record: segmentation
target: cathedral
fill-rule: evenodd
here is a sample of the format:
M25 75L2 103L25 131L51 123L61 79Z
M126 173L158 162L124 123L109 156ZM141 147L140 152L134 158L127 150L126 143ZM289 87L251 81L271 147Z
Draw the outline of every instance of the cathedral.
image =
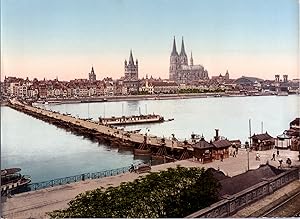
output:
M181 50L179 55L176 48L176 46L175 37L174 36L173 47L170 58L169 79L178 83L185 83L193 81L209 79L207 69L206 71L202 65L194 65L193 60L192 54L191 52L190 65L188 63L188 59L185 50L183 38L182 39Z

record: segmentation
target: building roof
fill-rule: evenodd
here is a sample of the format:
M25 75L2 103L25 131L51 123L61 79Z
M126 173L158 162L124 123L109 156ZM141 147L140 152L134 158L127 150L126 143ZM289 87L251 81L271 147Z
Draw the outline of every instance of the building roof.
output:
M228 195L232 195L242 191L261 182L266 178L270 178L275 176L283 172L282 170L279 170L269 165L262 165L257 169L248 171L242 174L229 178L224 179L220 181L222 188L220 192L221 196L226 194Z
M193 148L202 149L209 149L214 147L212 144L206 141L205 140L203 136L202 136L200 140L200 141L197 142L193 145L192 146Z
M294 119L291 123L290 121L290 126L295 125L299 126L300 124L300 118L298 118Z
M251 138L253 139L257 139L261 141L272 139L274 137L270 136L267 132L263 134L256 134L258 135L254 134Z
M231 177L225 175L222 171L219 171L213 168L208 168L207 171L209 171L213 174L214 178L218 180L219 181L229 178Z
M282 134L277 136L277 138L282 139L291 139L291 136L288 135L284 133Z
M217 148L227 148L231 146L232 144L231 142L226 139L222 140L218 140L213 142L212 144Z

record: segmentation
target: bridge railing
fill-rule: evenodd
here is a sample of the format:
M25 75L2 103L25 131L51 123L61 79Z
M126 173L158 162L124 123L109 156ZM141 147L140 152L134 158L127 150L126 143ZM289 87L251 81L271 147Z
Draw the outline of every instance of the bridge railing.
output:
M27 190L32 191L47 188L61 185L65 185L71 183L92 179L102 178L110 176L114 176L119 174L128 172L131 166L127 166L125 167L114 169L101 171L99 172L87 173L71 176L60 178L50 180L41 182L33 183L29 184ZM22 192L26 192L24 191L19 191Z

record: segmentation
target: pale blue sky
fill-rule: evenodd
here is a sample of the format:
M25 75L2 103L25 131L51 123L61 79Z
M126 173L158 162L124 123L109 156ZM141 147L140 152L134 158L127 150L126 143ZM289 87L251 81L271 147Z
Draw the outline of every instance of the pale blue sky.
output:
M57 76L61 79L84 78L93 64L99 79L111 75L115 78L122 76L124 59L128 58L129 50L133 49L134 57L139 59L140 69L140 76L151 74L157 77L168 78L169 58L173 36L176 36L177 48L180 48L181 36L184 36L188 56L193 51L194 63L203 65L208 71L210 76L223 73L228 69L234 78L245 74L265 78L273 78L273 75L287 73L293 78L297 78L298 18L298 10L299 4L297 0L1 0L1 32L2 54L2 74L9 75L53 78Z

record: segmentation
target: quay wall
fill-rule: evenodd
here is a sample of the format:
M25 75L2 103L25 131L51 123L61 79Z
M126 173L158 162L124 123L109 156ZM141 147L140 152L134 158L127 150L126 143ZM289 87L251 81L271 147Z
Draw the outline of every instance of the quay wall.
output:
M228 217L250 204L266 196L271 194L277 190L296 180L299 180L300 171L300 167L295 167L274 177L266 179L262 182L255 185L234 195L224 196L222 200L216 203L215 203L208 207L198 211L186 217L189 218L213 218Z

